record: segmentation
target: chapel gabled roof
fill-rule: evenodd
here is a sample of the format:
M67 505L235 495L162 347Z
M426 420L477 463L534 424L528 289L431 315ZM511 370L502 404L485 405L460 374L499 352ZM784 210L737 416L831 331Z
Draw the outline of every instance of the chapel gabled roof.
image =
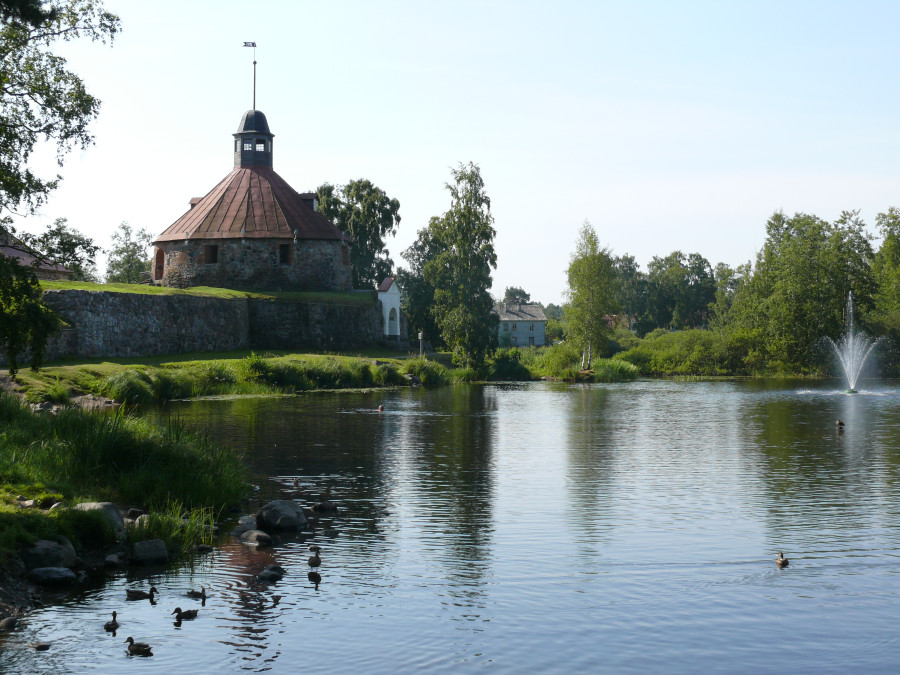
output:
M249 166L235 169L188 211L156 238L156 242L175 241L187 239L220 239L267 238L335 240L345 240L345 235L323 215L314 210L313 201L308 194L299 194L269 166Z

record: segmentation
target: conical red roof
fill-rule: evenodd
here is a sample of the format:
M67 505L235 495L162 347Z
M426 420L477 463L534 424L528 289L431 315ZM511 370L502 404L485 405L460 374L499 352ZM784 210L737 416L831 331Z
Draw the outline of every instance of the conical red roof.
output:
M344 234L321 214L313 209L312 195L300 195L271 168L263 166L249 166L235 169L186 213L157 237L156 242L174 241L188 239L276 238L294 239L343 240Z

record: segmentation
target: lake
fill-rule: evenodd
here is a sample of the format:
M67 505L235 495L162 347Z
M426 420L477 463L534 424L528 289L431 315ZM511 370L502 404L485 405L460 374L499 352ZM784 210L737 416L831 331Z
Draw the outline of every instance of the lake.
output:
M900 389L896 382L863 382L860 395L843 395L840 382L758 381L644 381L617 385L514 384L175 403L140 413L159 419L174 415L243 450L260 488L248 509L291 490L296 477L304 505L328 497L342 508L310 537L285 537L280 546L256 551L225 535L216 551L158 570L124 572L31 612L24 627L0 640L0 672L302 672L306 673L611 672L895 672L900 665ZM284 580L267 588L247 587L254 574L273 561L288 570ZM157 604L124 602L125 588L148 588L151 583L161 591ZM319 588L307 577L308 543L322 546ZM153 644L152 658L126 657L123 641L127 636ZM200 608L198 619L173 626L174 607ZM202 585L210 595L204 607L183 594ZM102 630L114 609L122 626L115 637ZM53 642L50 651L36 653L25 646L38 639ZM780 550L792 562L781 571L773 561Z

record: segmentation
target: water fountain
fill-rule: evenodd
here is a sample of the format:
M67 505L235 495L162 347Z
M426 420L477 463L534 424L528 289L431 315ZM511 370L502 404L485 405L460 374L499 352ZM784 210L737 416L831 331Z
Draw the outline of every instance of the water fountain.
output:
M875 347L883 338L875 339L862 332L855 329L853 314L853 301L852 292L848 295L847 308L847 325L845 334L836 342L829 338L825 338L833 349L839 360L850 388L845 392L852 395L857 393L856 386L858 378L867 359Z

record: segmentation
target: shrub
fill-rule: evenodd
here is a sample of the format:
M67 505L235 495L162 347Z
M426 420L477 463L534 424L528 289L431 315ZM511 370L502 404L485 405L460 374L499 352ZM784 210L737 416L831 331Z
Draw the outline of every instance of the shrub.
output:
M116 400L132 403L141 403L154 401L154 394L150 379L145 372L134 370L127 370L112 375L105 379L100 387L102 393Z
M148 374L150 387L155 399L160 401L191 397L193 393L193 388L191 378L187 373L169 369L158 369Z
M626 361L618 359L596 359L592 362L593 378L595 382L614 382L631 381L637 378L640 373L638 368L634 365Z
M449 380L447 369L442 365L424 358L405 359L402 366L403 372L409 374L417 376L424 386L435 386L447 384Z
M393 386L402 385L406 383L405 379L396 367L391 364L379 364L371 366L373 382L380 386Z
M521 363L522 354L518 348L504 348L496 351L491 367L490 378L498 380L528 380L532 379L531 372L526 366Z

